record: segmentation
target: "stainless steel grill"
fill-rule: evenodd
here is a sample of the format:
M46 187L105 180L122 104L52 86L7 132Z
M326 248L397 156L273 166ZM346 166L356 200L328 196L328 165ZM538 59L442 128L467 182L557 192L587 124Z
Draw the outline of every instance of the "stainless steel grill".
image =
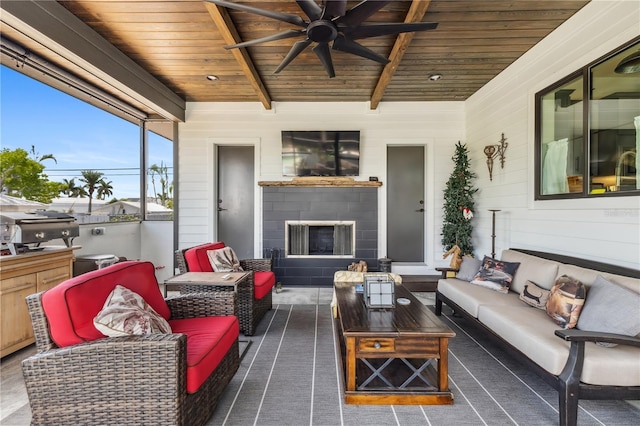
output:
M40 243L46 242L54 239L61 238L67 247L71 247L73 239L79 235L79 226L75 221L75 217L62 213L39 211L35 213L13 212L5 212L0 215L0 242L7 245L11 253L15 255L20 251L29 250L28 244L38 248Z

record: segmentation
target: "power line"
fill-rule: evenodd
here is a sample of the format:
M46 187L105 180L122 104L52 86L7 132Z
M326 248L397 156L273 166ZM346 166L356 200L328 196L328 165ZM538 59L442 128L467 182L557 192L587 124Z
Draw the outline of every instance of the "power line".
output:
M129 167L125 168L91 168L69 169L46 168L45 171L62 172L60 171L79 172L86 170L107 171L113 170L114 171L120 171L125 170L123 171L132 170L140 170L140 168L138 167ZM165 166L166 169L173 169L173 167Z

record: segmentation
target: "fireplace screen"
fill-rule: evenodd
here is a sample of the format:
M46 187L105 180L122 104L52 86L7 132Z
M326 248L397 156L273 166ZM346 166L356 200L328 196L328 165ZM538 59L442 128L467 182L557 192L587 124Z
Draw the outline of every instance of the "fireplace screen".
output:
M285 228L285 241L287 257L342 257L353 258L355 253L355 222L351 221L287 221Z

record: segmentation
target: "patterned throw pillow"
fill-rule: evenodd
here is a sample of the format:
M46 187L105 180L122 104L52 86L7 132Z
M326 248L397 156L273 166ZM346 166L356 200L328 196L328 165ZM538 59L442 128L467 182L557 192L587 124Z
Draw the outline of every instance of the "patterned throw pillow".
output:
M223 247L225 248L214 250L208 250L207 253L210 263L214 272L233 272L244 271L241 267L238 259L235 253L231 247Z
M482 267L480 269L471 281L472 284L483 286L502 293L508 293L512 281L516 271L520 264L516 262L507 262L494 259L488 256L484 256L482 263Z
M542 288L538 286L532 281L527 281L521 293L520 294L519 299L531 306L535 307L539 309L545 310L550 295L550 291Z
M546 309L548 315L559 325L566 329L568 329L576 327L580 313L584 304L586 295L586 289L582 282L565 274L557 279L551 290Z
M141 296L125 287L117 285L107 298L102 309L94 319L94 325L104 336L113 337L132 335L161 334L172 334L171 328L167 321L152 308Z

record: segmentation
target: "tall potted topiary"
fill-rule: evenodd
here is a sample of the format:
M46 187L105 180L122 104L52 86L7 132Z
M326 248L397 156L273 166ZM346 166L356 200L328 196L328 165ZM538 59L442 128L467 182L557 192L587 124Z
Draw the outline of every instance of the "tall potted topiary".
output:
M454 162L454 169L447 182L444 191L444 217L442 231L442 244L448 253L458 251L460 256L469 255L473 256L472 232L473 228L471 221L474 210L474 195L478 189L473 187L472 180L477 176L470 170L469 159L469 153L466 145L458 141L455 148L455 152L452 158ZM454 267L454 260L451 265Z

